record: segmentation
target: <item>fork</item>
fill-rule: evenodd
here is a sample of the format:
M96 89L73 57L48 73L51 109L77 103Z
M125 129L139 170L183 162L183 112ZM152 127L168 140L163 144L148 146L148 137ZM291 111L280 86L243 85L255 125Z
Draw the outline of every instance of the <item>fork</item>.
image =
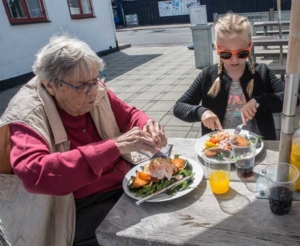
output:
M186 181L194 177L195 174L192 174L192 175L185 177L182 179L175 182L164 188L160 190L155 192L155 193L149 195L136 202L136 205L139 205L144 202L151 198L152 198L157 195L162 193L178 185L179 185L185 181Z
M141 151L143 150L137 151L139 152L144 155L145 155L151 159L157 158L159 157L164 158L168 158L170 155L173 144L168 144L163 150L158 152L153 155L152 156L150 152Z
M168 144L163 151L160 151L154 154L151 159L160 157L163 158L168 158L170 155L172 148L173 144Z
M240 135L239 134L241 131L243 127L243 123L239 125L235 128L234 134L236 135Z

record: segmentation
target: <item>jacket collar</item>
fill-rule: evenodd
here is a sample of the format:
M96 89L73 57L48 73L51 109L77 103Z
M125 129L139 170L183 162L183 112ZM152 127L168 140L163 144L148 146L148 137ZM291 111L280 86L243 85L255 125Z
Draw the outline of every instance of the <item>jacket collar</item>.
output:
M245 83L247 84L250 80L252 75L250 65L247 61L246 64L246 66L243 74L240 79L240 83L243 84L241 83ZM226 82L230 81L231 83L231 79L226 73L224 68L224 64L223 66L222 73L222 77Z
M37 79L37 90L38 96L39 96L46 114L53 134L54 142L55 145L68 141L67 134L57 110L56 105L53 99L53 98L48 92L42 84L40 80Z

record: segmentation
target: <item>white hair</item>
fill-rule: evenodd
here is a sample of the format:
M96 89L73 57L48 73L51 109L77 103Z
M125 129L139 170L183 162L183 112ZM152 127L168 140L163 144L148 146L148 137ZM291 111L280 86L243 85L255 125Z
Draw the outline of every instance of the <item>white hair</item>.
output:
M76 38L72 37L68 35L64 35L60 36L55 36L51 37L49 43L45 46L37 53L36 57L37 57L33 65L33 72L41 79L45 79L50 82L55 84L57 87L59 84L59 80L67 76L71 75L73 79L77 80L80 78L85 78L90 76L91 70L96 68L100 71L102 71L105 65L102 59L84 42Z

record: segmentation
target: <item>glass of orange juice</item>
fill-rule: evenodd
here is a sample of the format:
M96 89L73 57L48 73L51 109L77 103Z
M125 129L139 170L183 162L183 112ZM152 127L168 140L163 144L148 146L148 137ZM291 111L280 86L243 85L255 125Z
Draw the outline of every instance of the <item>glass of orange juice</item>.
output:
M225 193L229 190L230 178L230 173L232 153L229 149L223 149L216 147L214 148L210 148L204 151L203 155L203 159L207 170L209 183L213 193L217 194L221 194Z

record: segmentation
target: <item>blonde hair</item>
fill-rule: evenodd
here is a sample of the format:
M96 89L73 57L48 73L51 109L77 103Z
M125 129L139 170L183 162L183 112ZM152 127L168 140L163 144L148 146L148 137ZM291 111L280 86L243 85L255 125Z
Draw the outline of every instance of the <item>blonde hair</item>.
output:
M251 24L246 17L241 16L233 13L227 13L226 15L218 20L215 26L215 42L217 46L219 40L223 38L234 34L238 34L243 36L250 43L252 39L252 28ZM223 63L220 58L218 65L218 76L212 85L208 93L209 96L214 97L219 93L221 86L221 77L223 69ZM254 81L255 67L252 59L250 53L248 58L250 63L252 78L249 82L247 86L247 92L251 98L253 91Z

